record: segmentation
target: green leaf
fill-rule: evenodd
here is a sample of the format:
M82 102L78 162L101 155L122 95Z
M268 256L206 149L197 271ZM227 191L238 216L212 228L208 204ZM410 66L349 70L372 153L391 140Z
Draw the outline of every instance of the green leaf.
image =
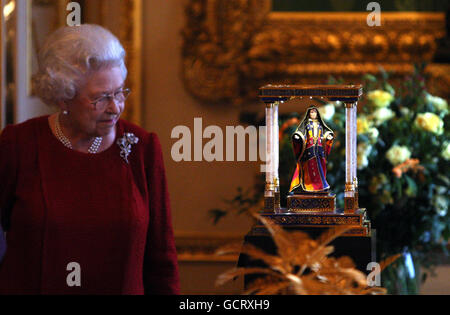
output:
M394 89L389 83L385 82L383 86L384 90L388 92L392 95L395 95L396 93Z
M209 217L213 220L213 224L215 225L224 217L228 214L228 212L224 210L215 208L217 209L212 209L208 211Z
M371 82L377 82L377 78L374 75L370 74L366 74L363 76L363 80L365 80Z
M381 66L378 66L379 70L383 80L386 81L389 79L389 75L387 71Z
M406 195L410 197L415 197L417 194L418 188L417 190L417 185L413 179L409 176L408 175L404 175L407 183L407 188L405 191Z
M441 174L439 174L438 176L437 174L437 179L438 179L448 187L450 187L450 179L447 177Z
M399 199L402 197L402 188L401 181L397 179L394 180L393 192L395 192L398 200Z

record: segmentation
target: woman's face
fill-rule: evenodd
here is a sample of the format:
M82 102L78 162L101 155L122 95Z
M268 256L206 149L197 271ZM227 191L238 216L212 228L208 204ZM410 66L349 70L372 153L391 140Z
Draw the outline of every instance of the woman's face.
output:
M310 118L312 119L316 119L317 117L317 111L314 109L313 108L310 112Z
M80 133L85 136L94 137L103 137L113 132L117 122L124 109L124 103L120 103L110 98L108 105L102 110L91 103L105 95L109 95L123 88L124 81L120 67L112 67L103 69L92 73L88 75L84 83L81 87L78 94L73 100L66 102L69 113L70 123L75 132Z

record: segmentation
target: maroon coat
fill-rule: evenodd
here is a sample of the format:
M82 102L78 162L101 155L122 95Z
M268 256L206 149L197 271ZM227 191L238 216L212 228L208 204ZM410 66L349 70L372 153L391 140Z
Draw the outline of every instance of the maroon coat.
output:
M171 222L170 205L161 148L157 135L146 131L124 120L118 120L117 137L122 137L124 133L133 133L140 141L132 146L128 164L120 155L120 147L115 143L108 149L98 154L87 154L66 148L51 132L47 116L33 119L21 124L7 127L0 137L0 199L1 221L4 230L8 232L6 254L0 265L0 294L179 294L179 283L177 261ZM72 278L74 269L67 268L71 262L78 263L81 286L69 286L67 280Z

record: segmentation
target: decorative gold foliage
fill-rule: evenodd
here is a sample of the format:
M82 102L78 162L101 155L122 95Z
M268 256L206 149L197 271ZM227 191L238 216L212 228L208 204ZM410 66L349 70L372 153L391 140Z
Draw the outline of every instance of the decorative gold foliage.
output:
M380 265L380 271L382 271L388 266L394 262L400 257L403 256L400 254L399 254L389 257L381 262Z
M311 239L306 233L300 231L288 232L267 218L255 215L258 220L263 224L271 234L278 250L278 255L271 255L252 245L248 244L243 245L239 244L228 245L218 250L217 254L221 255L228 254L245 254L256 260L261 260L268 267L235 268L225 272L218 277L215 285L221 285L239 276L252 275L261 275L248 286L244 294L270 295L277 294L311 294L315 295L330 294L334 295L339 294L386 294L386 289L378 287L369 287L365 274L356 269L352 259L348 257L333 258L328 256L334 251L334 247L329 245L332 241L346 232L350 228L346 226L341 226L328 230L315 240ZM397 255L387 259L380 264L380 271L397 259L401 255Z

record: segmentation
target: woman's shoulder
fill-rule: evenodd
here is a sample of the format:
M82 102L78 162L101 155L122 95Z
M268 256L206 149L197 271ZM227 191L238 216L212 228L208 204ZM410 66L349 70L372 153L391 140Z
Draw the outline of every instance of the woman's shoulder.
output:
M25 121L20 123L7 125L5 129L8 128L15 131L19 132L23 130L28 130L34 128L37 124L41 124L45 121L48 121L48 115L44 116L41 116L33 118L31 118Z
M124 133L132 133L136 136L140 138L146 138L144 139L150 138L157 137L156 133L148 131L141 127L135 124L124 119L120 119L119 122L120 126Z
M46 116L42 116L30 119L21 123L15 124L7 125L1 133L1 137L3 141L13 141L17 142L21 144L25 144L33 141L36 135L36 131L46 126L44 125L48 120L48 115Z
M123 133L131 133L138 138L138 143L146 147L151 150L154 148L160 149L160 142L158 136L155 132L150 132L139 126L124 119L119 119L119 123Z

